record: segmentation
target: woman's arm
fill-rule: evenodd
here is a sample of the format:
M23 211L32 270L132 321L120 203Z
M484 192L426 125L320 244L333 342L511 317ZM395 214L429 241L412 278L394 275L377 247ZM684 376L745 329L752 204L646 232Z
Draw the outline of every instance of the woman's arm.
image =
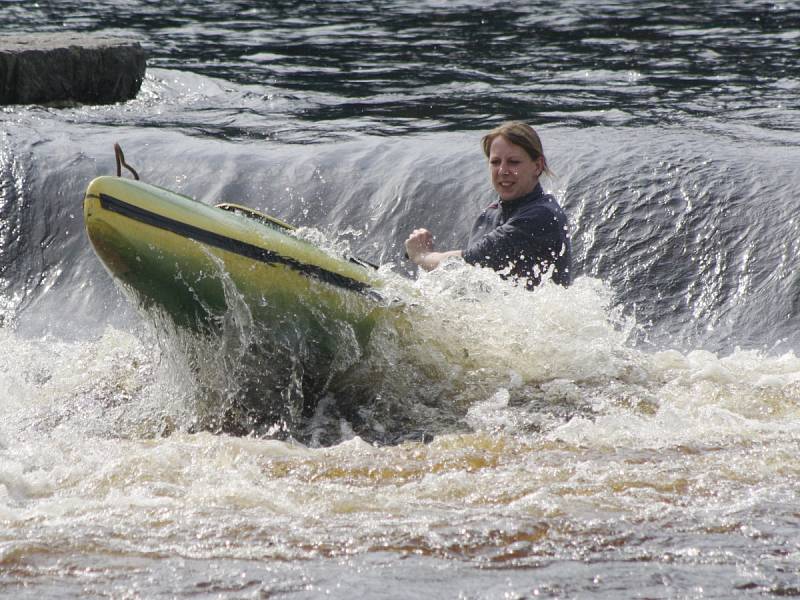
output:
M410 260L426 271L430 271L436 268L445 260L452 257L461 257L463 253L459 250L440 252L433 250L433 236L427 229L416 229L411 233L409 237L405 242L405 246L407 254Z

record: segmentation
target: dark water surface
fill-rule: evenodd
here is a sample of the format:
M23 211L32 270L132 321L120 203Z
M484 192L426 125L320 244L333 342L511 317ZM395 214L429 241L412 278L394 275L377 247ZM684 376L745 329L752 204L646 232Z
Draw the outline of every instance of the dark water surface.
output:
M0 2L0 33L94 31L132 36L148 50L148 75L136 100L111 106L10 106L0 111L0 595L11 597L250 597L673 598L800 596L800 492L799 227L796 208L800 183L800 5L796 2L411 2L66 2ZM120 142L143 179L211 203L227 200L259 208L297 225L306 239L380 263L390 288L417 308L409 331L387 321L363 351L342 338L342 362L314 417L247 438L206 431L207 414L238 397L242 368L328 381L332 373L293 372L290 351L284 365L237 361L253 343L253 331L234 327L208 343L186 339L130 305L98 262L83 231L81 199L91 178L114 171L112 143ZM402 242L413 227L428 226L444 248L465 242L473 217L493 196L479 142L482 133L509 117L526 120L539 129L555 176L543 182L571 216L577 276L571 289L514 290L492 274L454 264L418 278L402 256Z

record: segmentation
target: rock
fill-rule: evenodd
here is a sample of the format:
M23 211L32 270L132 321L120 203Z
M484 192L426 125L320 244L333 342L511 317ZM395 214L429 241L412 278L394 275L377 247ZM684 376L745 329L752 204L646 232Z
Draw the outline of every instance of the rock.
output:
M145 74L146 64L145 54L139 43L123 38L87 33L59 33L0 35L0 105L60 102L75 102L93 104L108 104L133 98L138 92Z

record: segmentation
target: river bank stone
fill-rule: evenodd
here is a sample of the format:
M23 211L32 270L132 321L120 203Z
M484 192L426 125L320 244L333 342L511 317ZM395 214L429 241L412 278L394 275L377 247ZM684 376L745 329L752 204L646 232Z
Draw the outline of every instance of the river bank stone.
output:
M0 35L0 105L73 102L92 104L107 104L131 99L138 93L146 71L146 56L139 43L129 39L97 34L56 32L49 33L10 35Z

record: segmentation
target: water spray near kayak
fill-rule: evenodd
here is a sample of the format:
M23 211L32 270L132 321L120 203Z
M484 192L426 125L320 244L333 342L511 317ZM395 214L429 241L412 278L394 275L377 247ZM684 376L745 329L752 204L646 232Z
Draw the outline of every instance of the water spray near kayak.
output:
M163 314L166 326L174 325L177 333L207 339L219 336L230 323L245 339L239 358L244 363L255 361L249 374L243 374L243 388L254 387L245 410L250 427L312 411L331 374L342 366L342 353L361 357L374 325L389 308L379 292L382 283L375 266L353 257L337 257L292 234L293 227L276 218L237 204L225 203L209 206L172 191L142 182L116 144L117 177L99 176L89 184L84 200L85 227L96 254L133 302L144 310ZM265 386L265 365L286 364L286 355L292 357L283 376ZM242 432L241 414L233 427L228 413L221 427ZM278 398L264 401L271 388L278 390ZM122 166L133 174L134 180L121 177ZM328 374L323 379L306 375L318 373ZM297 398L288 397L294 383ZM275 410L282 403L286 409Z

